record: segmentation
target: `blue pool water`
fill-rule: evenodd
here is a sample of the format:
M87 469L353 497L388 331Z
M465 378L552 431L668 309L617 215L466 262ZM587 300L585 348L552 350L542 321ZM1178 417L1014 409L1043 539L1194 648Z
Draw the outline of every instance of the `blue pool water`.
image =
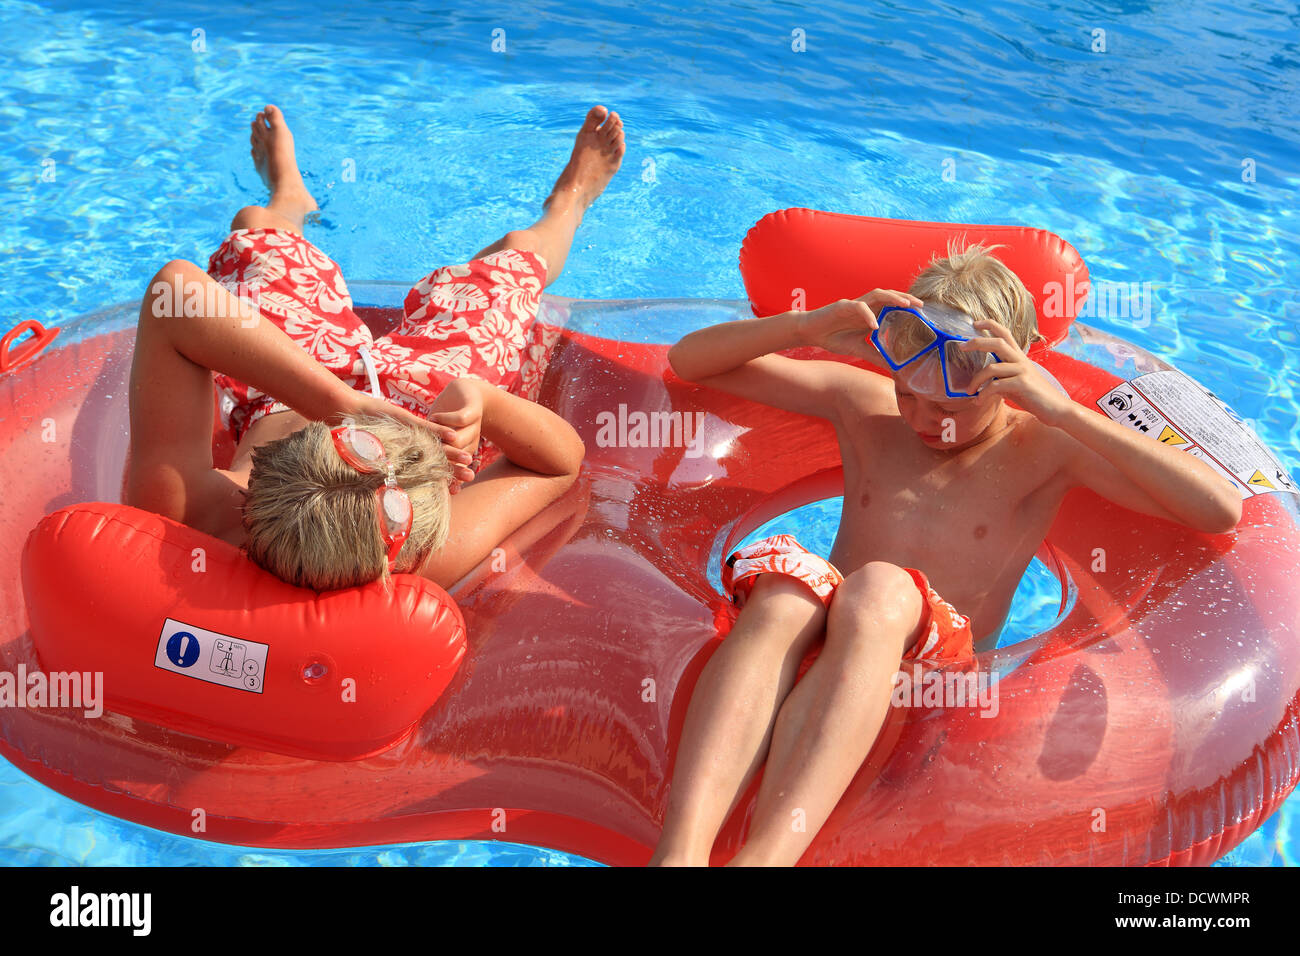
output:
M1295 474L1300 458L1296 199L1300 140L1294 121L1300 16L1285 2L1093 2L712 4L702 7L604 2L460 5L261 2L245 10L223 2L100 4L0 0L0 257L0 326L31 317L50 323L140 294L145 281L167 258L207 259L237 208L265 198L247 155L247 121L267 101L282 106L294 127L306 177L323 210L311 236L355 278L412 280L439 263L461 260L505 231L532 222L583 111L595 101L620 110L629 132L625 169L589 215L555 294L583 298L742 297L735 255L746 228L770 209L797 205L902 218L1025 223L1056 231L1080 249L1097 280L1151 285L1152 311L1138 322L1101 315L1087 322L1139 342L1205 383L1253 424ZM544 851L463 844L284 854L223 848L150 831L84 810L0 765L0 863L579 863ZM1290 863L1300 832L1300 798L1294 798L1223 863L1250 865ZM1035 571L1017 604L1024 628L1054 616L1052 583ZM835 507L797 517L802 533L833 535Z

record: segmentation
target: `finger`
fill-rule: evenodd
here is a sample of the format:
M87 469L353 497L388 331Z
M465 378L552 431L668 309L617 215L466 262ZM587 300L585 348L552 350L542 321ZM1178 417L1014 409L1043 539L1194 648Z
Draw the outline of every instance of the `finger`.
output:
M418 422L418 426L438 439L443 445L447 445L451 443L457 433L453 428L422 420Z
M470 428L455 431L454 436L449 443L460 449L466 449L477 444L478 436L474 429Z
M993 379L1004 381L1018 376L1022 371L1021 367L1008 363L1000 362L991 364L978 372L973 376L968 387L969 391L979 391L983 385Z
M465 465L455 465L452 470L454 478L458 482L465 483L473 481L475 477L475 473L472 469Z
M407 421L411 424L433 434L437 438L444 444L447 444L450 439L456 434L454 429L430 421L413 415Z
M997 337L987 336L970 339L958 344L958 348L963 351L976 351L995 352L1002 356L1011 353L1010 357L1015 358L1023 357L1014 341Z
M467 464L472 461L473 456L467 449L454 445L447 445L444 449L447 458L453 465L458 464Z
M876 289L864 296L860 297L859 301L863 301L874 308L875 305L892 305L914 307L923 304L922 300L912 294L896 290L884 289Z
M879 327L875 309L866 300L868 296L863 296L849 301L857 309L851 309L854 318L861 322L860 326L854 326L846 319L844 328L862 328L869 332Z
M461 436L466 426L462 425L458 426L453 423L443 423L431 421L426 423L426 427L430 428L440 439L444 444L453 443Z
M430 420L442 424L455 427L462 427L472 423L474 416L470 409L457 409L431 413Z
M996 321L984 319L973 323L975 328L985 330L1013 347L1019 352L1019 346L1011 332L1007 327Z

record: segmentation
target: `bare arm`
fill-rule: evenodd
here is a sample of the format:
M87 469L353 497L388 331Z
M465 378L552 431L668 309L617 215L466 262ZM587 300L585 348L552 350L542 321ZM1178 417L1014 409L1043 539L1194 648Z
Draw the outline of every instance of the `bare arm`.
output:
M973 377L971 387L1014 400L1019 406L1074 439L1073 447L1064 450L1063 473L1069 485L1085 486L1113 502L1136 511L1184 524L1204 533L1226 533L1240 521L1242 507L1239 492L1207 464L1179 450L1134 431L1088 409L1055 390L1028 359L1005 326L987 319L974 323L985 335L961 344L961 349L995 351L1004 360L988 365Z
M1069 476L1073 484L1087 487L1111 501L1139 512L1174 521L1207 533L1224 533L1232 530L1241 519L1242 501L1237 489L1205 463L1181 450L1129 429L1076 403L1055 424L1078 442L1068 461Z
M833 352L867 360L883 368L883 360L868 338L877 323L874 310L885 304L914 305L920 302L912 296L888 290L876 290L855 300L841 300L811 312L790 312L768 317L727 322L688 334L669 351L669 362L680 377L779 408L820 417L833 417L846 390L863 381L861 371L841 362L793 359L772 353L805 346L816 346Z
M577 476L585 454L585 448L574 427L549 409L493 386L479 383L484 393L482 435L502 450L507 459L524 469L545 476Z
M501 449L502 458L487 467L452 499L451 527L447 544L429 555L418 571L447 589L488 556L496 546L566 492L576 481L586 449L573 427L548 409L475 379L460 379L448 385L440 395L433 419L458 430L454 442L464 449L476 444L480 434Z
M473 452L481 436L495 444L509 460L525 470L544 475L577 474L585 454L583 443L571 425L551 410L475 378L455 379L442 390L430 411L431 420L439 426L451 429L450 444Z
M130 440L124 502L213 533L226 520L239 486L224 472L214 469L211 451L213 420L213 370L229 374L275 396L311 420L340 421L348 415L377 409L370 397L354 391L318 363L275 324L241 310L240 301L190 262L172 261L156 273L141 304L129 386ZM384 402L382 410L434 430L441 437L452 430L431 424ZM462 466L466 458L455 456L454 464Z
M576 473L560 475L542 475L524 468L503 457L482 470L476 478L451 499L451 520L448 538L443 547L429 554L416 572L448 589L492 553L499 544L569 490L576 479Z
M345 385L316 363L271 322L249 320L236 298L190 262L172 261L156 273L141 304L129 386L130 438L124 502L208 531L215 510L228 508L238 486L224 473L214 470L211 452L213 417L212 368L235 375L263 390L271 390L304 414L321 417L336 409ZM199 305L185 312L186 300Z
M194 264L178 260L163 267L153 280L141 308L141 326L162 327L174 348L195 365L233 377L275 397L311 420L324 420L336 416L353 391L320 364L277 326L254 311L250 314L238 299ZM190 297L204 304L201 314L176 314L175 304Z

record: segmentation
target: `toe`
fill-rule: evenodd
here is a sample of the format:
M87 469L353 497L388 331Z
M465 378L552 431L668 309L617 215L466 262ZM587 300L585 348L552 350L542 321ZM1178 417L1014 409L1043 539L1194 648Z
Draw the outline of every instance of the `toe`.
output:
M609 113L603 105L596 105L591 108L586 116L583 126L583 131L588 131L595 130L606 117Z
M284 119L282 114L278 107L272 104L268 104L265 108L264 113L270 126L284 125Z
M611 117L602 128L601 132L605 134L605 141L607 145L614 146L620 144L623 140L623 127L621 119L617 114L612 114Z

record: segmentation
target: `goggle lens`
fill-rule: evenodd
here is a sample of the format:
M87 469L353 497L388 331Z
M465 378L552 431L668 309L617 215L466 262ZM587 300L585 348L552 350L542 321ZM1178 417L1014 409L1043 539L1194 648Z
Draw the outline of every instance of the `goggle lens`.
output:
M354 453L361 461L374 466L375 470L381 470L387 460L380 440L370 432L354 428L345 432L344 439L351 447Z
M390 535L401 533L409 529L412 516L412 510L409 498L403 490L394 486L385 486L380 489L381 495L382 512Z
M963 351L959 346L959 342L950 340L945 345L945 359L947 383L950 391L956 394L973 395L971 384L976 374L995 360L993 354L985 351Z
M885 313L879 323L878 340L880 349L893 364L902 366L933 345L937 337L933 330L914 314L903 310L895 309Z

